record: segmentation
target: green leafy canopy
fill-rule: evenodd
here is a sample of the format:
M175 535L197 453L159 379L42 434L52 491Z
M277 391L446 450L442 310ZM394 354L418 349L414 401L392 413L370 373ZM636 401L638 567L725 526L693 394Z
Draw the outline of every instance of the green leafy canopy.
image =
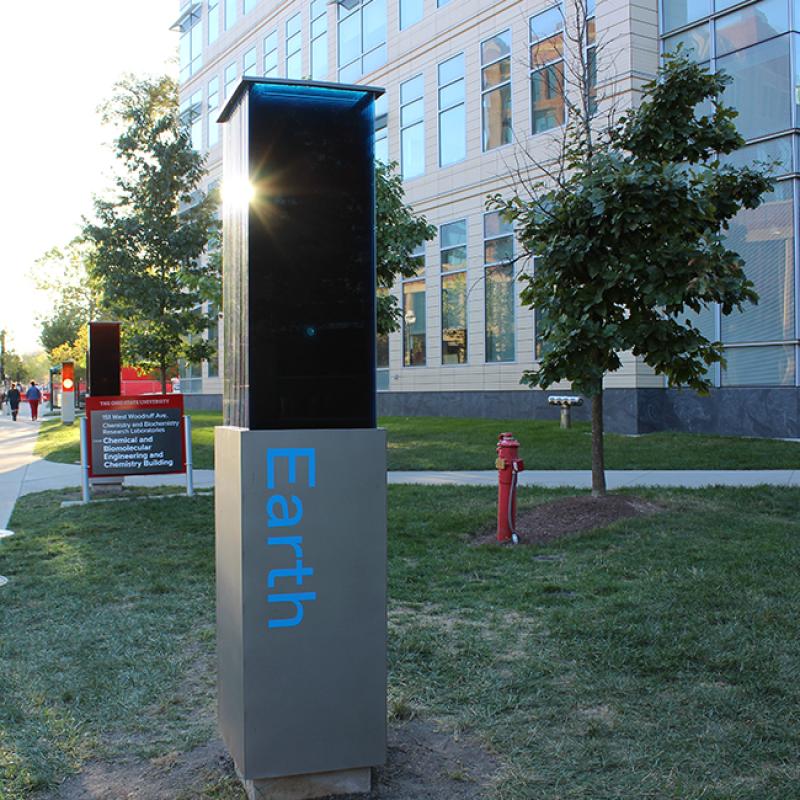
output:
M419 245L435 236L436 228L428 223L424 217L416 215L405 202L402 180L393 163L387 165L377 162L376 167L376 178L377 284L378 289L377 308L377 330L380 335L398 330L401 312L396 297L388 293L397 278L413 277L418 267L413 258L413 252Z
M724 315L758 298L745 274L741 257L726 247L724 233L730 220L743 208L755 208L772 182L760 169L723 166L718 159L744 144L733 123L736 112L719 100L729 79L723 73L711 74L679 53L666 59L658 79L645 86L646 100L620 118L605 136L588 150L577 140L566 151L567 178L554 187L542 189L533 200L491 198L490 203L515 223L525 251L535 255L534 273L523 275L522 301L540 312L538 331L545 349L538 367L523 374L523 381L544 388L563 379L571 382L577 391L593 396L602 390L602 375L620 369L620 352L629 351L668 379L669 385L686 385L703 392L709 389L707 366L723 360L721 343L709 341L686 315L718 302ZM703 104L711 109L704 115L696 110Z
M123 321L123 352L128 361L146 369L159 368L164 383L166 371L182 357L194 362L212 356L213 345L199 336L213 321L200 305L219 296L219 259L202 257L210 243L218 239L217 196L201 194L199 187L205 173L204 158L192 148L189 133L179 114L177 84L169 77L139 80L131 77L116 85L117 93L103 110L104 120L122 128L114 144L120 170L113 199L95 199L96 223L86 223L83 234L96 247L91 270L102 287L106 313Z

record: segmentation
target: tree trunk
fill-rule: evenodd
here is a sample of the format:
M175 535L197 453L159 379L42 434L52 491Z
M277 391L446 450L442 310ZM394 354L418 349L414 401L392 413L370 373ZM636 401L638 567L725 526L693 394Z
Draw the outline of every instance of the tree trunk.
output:
M603 433L604 424L603 419L603 390L601 385L599 392L592 396L592 497L605 496L606 490Z
M166 376L167 370L165 366L160 366L161 386L161 393L166 395L166 386L167 380Z

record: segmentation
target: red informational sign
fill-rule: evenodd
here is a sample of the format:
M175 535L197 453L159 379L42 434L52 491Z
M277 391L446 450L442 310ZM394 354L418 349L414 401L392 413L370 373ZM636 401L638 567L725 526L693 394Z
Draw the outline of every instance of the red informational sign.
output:
M89 477L95 477L179 473L186 472L186 460L182 395L149 395L136 397L87 397L86 403L89 467Z

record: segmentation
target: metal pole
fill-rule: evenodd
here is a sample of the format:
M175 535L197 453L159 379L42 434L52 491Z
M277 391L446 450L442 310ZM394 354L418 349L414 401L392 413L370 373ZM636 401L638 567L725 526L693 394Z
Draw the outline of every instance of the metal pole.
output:
M81 463L82 489L82 502L86 503L90 502L89 468L88 461L88 429L86 416L80 418L80 441Z
M184 415L185 453L186 451L186 492L189 497L194 496L193 469L192 450L192 432L191 419L188 415Z

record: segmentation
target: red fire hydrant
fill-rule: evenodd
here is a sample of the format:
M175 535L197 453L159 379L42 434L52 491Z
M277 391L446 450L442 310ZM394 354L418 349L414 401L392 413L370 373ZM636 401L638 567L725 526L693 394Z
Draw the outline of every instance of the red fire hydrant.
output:
M515 529L516 525L516 499L517 477L518 473L524 470L524 462L518 458L519 443L511 432L500 433L497 448L498 489L497 538L498 542L518 542L518 536Z

